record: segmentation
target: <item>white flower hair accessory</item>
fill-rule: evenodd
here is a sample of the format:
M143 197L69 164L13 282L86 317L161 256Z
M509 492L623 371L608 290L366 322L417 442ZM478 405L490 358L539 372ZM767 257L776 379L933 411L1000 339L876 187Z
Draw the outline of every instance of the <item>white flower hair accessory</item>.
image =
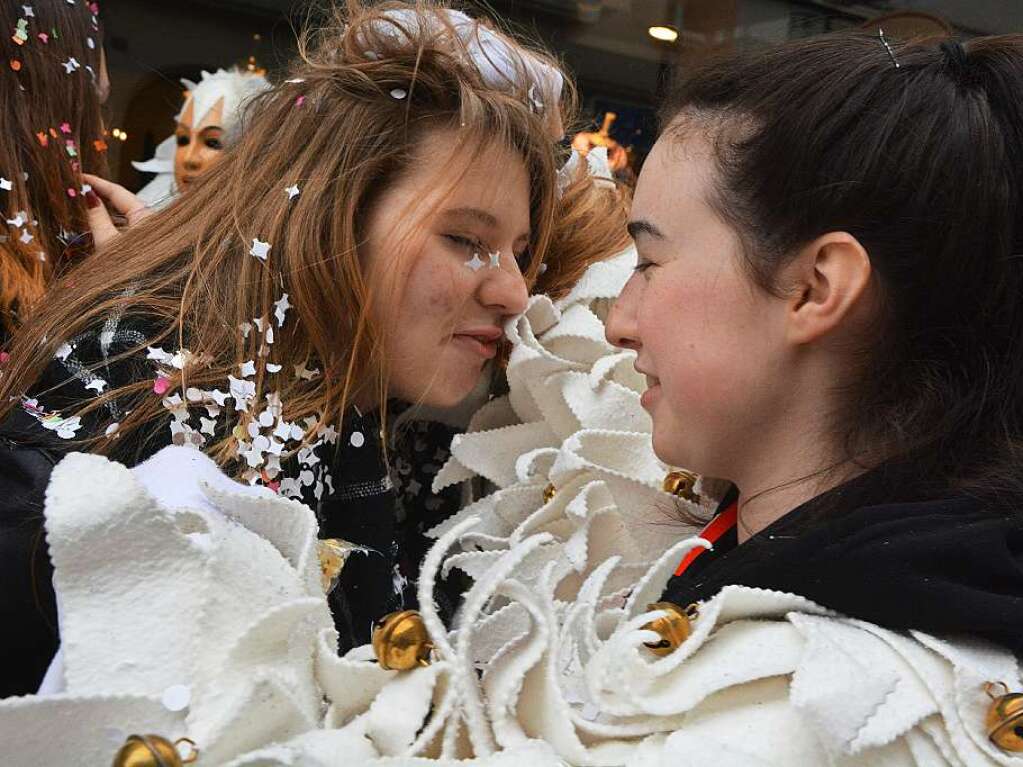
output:
M427 19L430 25L428 32L442 34L446 28L457 36L487 86L499 90L520 87L527 89L531 103L538 111L557 110L564 83L562 72L527 51L516 52L503 37L462 12L450 9L438 9L434 12L424 13L408 9L394 9L383 12L384 20L371 23L369 28L384 37L397 41L419 33L419 19ZM366 42L367 57L376 58L380 55Z

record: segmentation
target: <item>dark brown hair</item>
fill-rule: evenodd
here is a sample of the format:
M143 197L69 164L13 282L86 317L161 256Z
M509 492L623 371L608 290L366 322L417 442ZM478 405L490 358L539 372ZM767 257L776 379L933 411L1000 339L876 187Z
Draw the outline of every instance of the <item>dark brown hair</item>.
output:
M1023 223L1019 199L1023 181L1023 35L977 38L963 45L952 40L890 41L890 52L878 34L849 33L796 41L758 52L714 60L678 81L661 114L666 130L683 137L695 130L712 140L719 174L714 207L741 236L748 273L763 290L778 291L778 269L804 244L831 230L854 234L869 253L882 304L874 331L862 348L860 374L844 387L845 410L835 416L850 458L898 480L906 496L933 497L953 491L982 493L1017 507L1023 493L1020 446L1023 435Z
M106 155L98 85L101 69L102 31L95 4L81 0L73 5L63 0L0 3L0 143L0 175L12 183L11 191L0 190L0 229L7 239L0 241L0 327L10 333L41 296L53 276L92 251L82 187L81 171L106 176ZM20 229L5 223L24 210L26 222ZM32 236L31 242L22 242L24 232Z

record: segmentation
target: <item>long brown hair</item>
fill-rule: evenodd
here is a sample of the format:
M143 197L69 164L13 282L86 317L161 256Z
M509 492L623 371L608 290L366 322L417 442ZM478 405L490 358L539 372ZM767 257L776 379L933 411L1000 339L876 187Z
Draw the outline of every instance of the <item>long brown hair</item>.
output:
M0 408L33 385L63 340L99 324L113 311L140 318L152 332L148 343L188 348L193 363L173 375L168 392L221 387L248 360L282 366L277 373L258 363L253 403L278 395L289 422L312 416L321 424L336 423L356 393L375 392L382 409L386 399L386 366L382 356L381 328L370 322L372 300L397 301L399 296L372 296L359 255L360 227L374 201L416 158L416 149L425 132L442 126L457 131L460 155L470 158L494 143L512 148L525 162L531 186L531 280L548 250L555 202L553 145L522 61L516 62L520 75L500 89L487 85L461 39L435 4L390 2L369 9L352 0L332 23L303 38L299 58L285 82L254 100L247 133L189 193L128 231L104 252L74 274L74 287L62 283L19 338L0 386ZM129 383L91 401L80 413L90 412L113 397L126 398L132 412L119 426L119 438L166 414L151 380ZM242 335L240 325L274 321L275 304L286 292L293 308L271 344L258 327ZM228 435L206 449L223 465L236 457L237 442ZM265 261L248 254L254 239L271 244ZM322 374L311 381L291 372L299 366L318 367ZM528 50L508 39L510 49L523 59ZM284 189L298 183L301 194L290 200ZM401 20L385 12L397 9L415 13ZM235 410L241 426L253 415ZM107 440L99 437L98 451L110 449Z
M558 202L555 214L556 224L545 269L537 280L536 291L558 298L568 293L591 264L613 257L628 248L632 241L627 229L631 195L625 186L596 179L589 174L586 162L582 162L568 181Z
M0 190L1 229L6 237L0 238L0 326L9 333L40 298L53 276L91 251L91 241L82 191L81 170L105 176L107 169L98 83L101 69L102 32L95 4L82 1L73 5L61 0L33 0L29 6L16 2L0 3L0 166L0 175L12 184L11 190ZM23 226L7 224L23 211Z

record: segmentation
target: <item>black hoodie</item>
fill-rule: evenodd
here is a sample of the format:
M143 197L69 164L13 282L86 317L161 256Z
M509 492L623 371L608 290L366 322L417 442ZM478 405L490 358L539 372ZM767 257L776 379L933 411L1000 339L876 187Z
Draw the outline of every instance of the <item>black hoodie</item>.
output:
M936 500L904 500L867 503L830 514L820 514L820 498L801 505L739 546L734 528L724 535L710 552L698 556L683 574L670 579L662 599L683 605L709 598L727 584L738 584L799 594L837 612L895 630L916 629L940 635L964 634L988 639L1023 657L1023 507L1018 513L996 512L984 501L964 494ZM836 492L868 482L854 480ZM722 502L722 510L735 498L734 492Z

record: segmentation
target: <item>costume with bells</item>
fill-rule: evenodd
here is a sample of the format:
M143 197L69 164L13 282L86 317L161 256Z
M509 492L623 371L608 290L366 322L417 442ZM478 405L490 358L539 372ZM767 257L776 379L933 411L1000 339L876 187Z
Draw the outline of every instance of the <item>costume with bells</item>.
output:
M8 765L107 764L132 735L157 736L200 764L240 767L359 765L437 765L779 765L1023 765L1019 666L1012 653L978 640L894 631L835 613L798 595L731 585L683 614L652 606L684 553L706 544L683 528L649 524L672 499L663 489L666 468L653 455L631 354L606 345L601 317L629 274L635 254L594 265L563 301L534 296L525 314L510 324L509 395L482 408L471 431L456 442L438 484L483 476L498 488L434 532L440 538L425 560L419 583L422 612L386 620L376 643L336 656L334 631L322 592L315 517L303 504L228 481L198 452L172 446L132 471L101 457L71 454L55 471L47 495L47 537L54 555L66 646L62 692L0 701L0 732ZM431 585L451 566L474 577L453 630L447 630L432 604ZM705 510L704 486L668 483L690 494L693 513Z

